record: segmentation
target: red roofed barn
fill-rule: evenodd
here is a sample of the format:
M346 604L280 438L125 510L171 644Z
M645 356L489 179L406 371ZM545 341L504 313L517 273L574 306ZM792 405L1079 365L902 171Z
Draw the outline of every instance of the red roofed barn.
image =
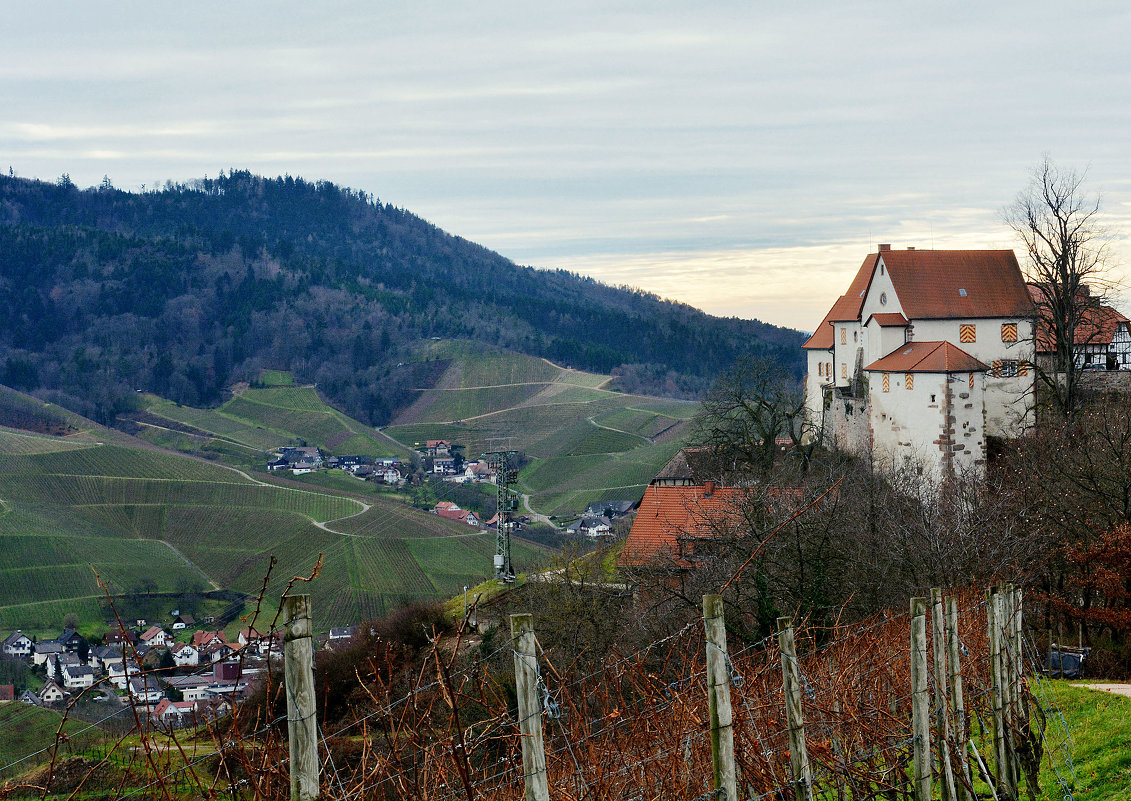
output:
M884 244L862 264L846 293L840 297L804 346L808 355L806 399L808 421L828 445L855 453L870 452L894 467L912 466L938 477L984 470L987 436L1014 437L1032 424L1035 310L1013 251L954 251L892 250Z

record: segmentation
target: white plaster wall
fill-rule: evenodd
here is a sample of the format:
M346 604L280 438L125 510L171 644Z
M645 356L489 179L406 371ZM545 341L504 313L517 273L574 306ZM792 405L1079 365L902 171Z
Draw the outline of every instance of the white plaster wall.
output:
M805 398L807 422L811 431L819 432L822 426L823 406L823 386L833 380L820 375L819 363L832 364L832 355L830 351L824 350L807 350L807 373L805 379Z
M874 321L867 326L867 337L871 355L865 358L865 366L890 354L906 344L906 328L900 327L882 327Z
M991 367L995 360L1012 360L1032 362L1034 358L1033 321L1022 318L981 318L974 319L919 320L914 323L914 340L919 341L948 341ZM1035 373L1031 368L1026 376L1006 377L986 376L984 391L986 415L986 431L989 435L1010 438L1019 436L1035 422L1034 400L1035 392ZM1001 342L1001 325L1008 322L1015 322L1018 326L1018 343L1005 343ZM976 342L962 344L959 339L959 325L970 322L976 326Z
M890 373L890 391L884 394L882 383L883 372L869 372L873 452L878 461L900 468L920 465L937 476L941 473L941 454L935 441L939 439L943 427L945 374L914 373L913 389L908 390L905 385L905 373Z
M834 347L833 351L834 369L834 379L836 386L841 387L849 386L855 378L855 371L858 350L866 346L865 339L866 335L860 322L839 322L834 325ZM847 365L846 378L842 378L841 364ZM841 334L842 328L845 332L846 345L841 343Z

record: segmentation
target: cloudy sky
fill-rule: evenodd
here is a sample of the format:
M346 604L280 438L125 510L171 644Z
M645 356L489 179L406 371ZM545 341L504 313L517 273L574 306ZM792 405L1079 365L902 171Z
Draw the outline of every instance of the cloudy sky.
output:
M523 264L573 269L612 283L639 286L711 311L813 329L869 250L880 242L936 248L1013 247L999 216L1045 152L1061 165L1088 170L1088 187L1102 194L1120 264L1131 265L1131 8L1125 3L712 2L600 3L114 3L1 3L6 29L0 56L0 155L19 176L53 179L66 172L82 187L107 176L124 190L215 174L231 167L333 181L372 193Z

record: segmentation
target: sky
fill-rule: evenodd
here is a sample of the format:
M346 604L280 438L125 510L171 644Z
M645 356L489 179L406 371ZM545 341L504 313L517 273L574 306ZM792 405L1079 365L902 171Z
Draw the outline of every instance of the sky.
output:
M1087 172L1086 187L1102 198L1116 278L1131 273L1131 7L1124 3L689 2L269 3L22 3L0 0L6 31L0 53L0 161L20 176L54 180L65 172L81 187L108 178L128 191L235 169L332 181L368 192L524 265L573 270L612 284L640 287L720 315L754 318L811 331L876 244L942 248L1017 247L1001 216L1045 154L1061 166Z

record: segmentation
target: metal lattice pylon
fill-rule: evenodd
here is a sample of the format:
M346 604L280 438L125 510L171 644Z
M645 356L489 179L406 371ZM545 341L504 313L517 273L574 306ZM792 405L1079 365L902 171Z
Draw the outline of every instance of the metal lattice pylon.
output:
M496 578L508 583L515 582L515 573L512 565L510 536L512 524L511 513L517 510L517 493L510 489L510 485L517 480L517 471L510 468L510 459L518 453L514 451L495 451L481 456L495 472L497 493L496 538L496 552L494 556L494 569Z

